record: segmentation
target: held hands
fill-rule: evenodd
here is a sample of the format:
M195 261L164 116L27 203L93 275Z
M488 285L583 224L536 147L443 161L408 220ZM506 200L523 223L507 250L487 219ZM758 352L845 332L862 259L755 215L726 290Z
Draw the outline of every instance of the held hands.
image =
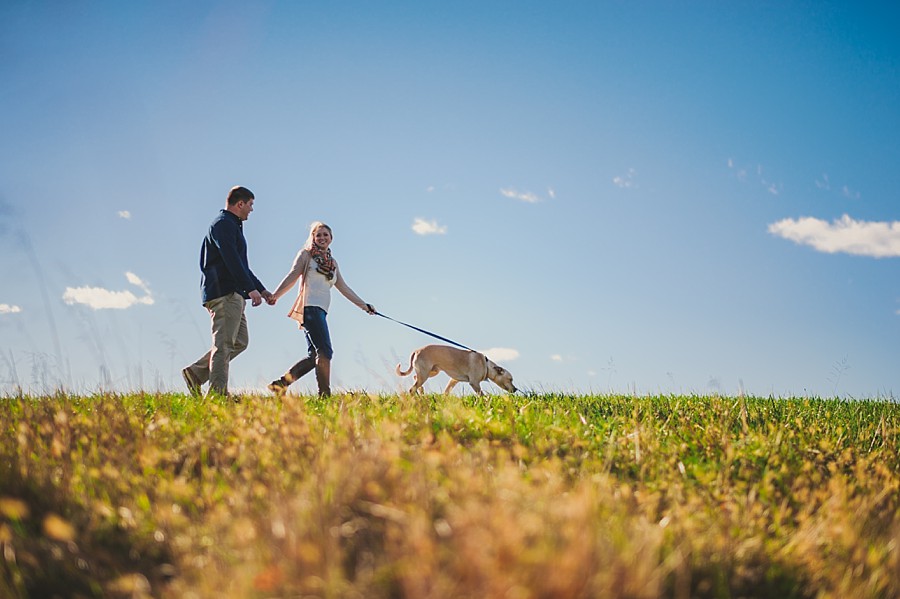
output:
M276 301L274 294L267 290L264 290L261 294L258 290L254 290L249 293L251 304L254 307L261 305L264 300L269 305L275 305Z
M366 303L366 307L365 309L368 314L373 315L377 314L377 311L373 305Z

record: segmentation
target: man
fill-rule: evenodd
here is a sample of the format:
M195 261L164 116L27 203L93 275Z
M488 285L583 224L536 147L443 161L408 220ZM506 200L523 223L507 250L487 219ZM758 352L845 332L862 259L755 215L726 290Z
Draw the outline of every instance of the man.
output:
M227 395L229 366L231 361L247 347L249 338L246 318L244 312L246 299L250 299L253 307L259 306L264 300L271 305L275 299L252 272L248 264L246 239L243 234L243 223L253 210L254 195L248 188L237 186L230 190L225 207L212 222L202 245L200 257L202 301L211 316L212 347L204 356L181 371L189 392L198 396L201 386L209 380L209 392Z

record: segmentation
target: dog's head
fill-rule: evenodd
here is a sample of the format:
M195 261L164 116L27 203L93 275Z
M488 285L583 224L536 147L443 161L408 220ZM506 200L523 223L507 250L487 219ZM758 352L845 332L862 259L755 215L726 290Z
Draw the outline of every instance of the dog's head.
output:
M488 379L505 390L511 393L515 393L517 390L513 383L513 376L509 371L499 366L488 358L487 362L488 366Z

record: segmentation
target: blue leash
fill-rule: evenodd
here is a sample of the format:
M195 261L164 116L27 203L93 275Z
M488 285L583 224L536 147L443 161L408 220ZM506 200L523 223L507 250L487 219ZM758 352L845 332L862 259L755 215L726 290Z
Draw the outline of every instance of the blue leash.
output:
M377 311L373 312L377 315L397 323L425 334L453 345L470 351L477 351L456 342L431 332L387 316Z

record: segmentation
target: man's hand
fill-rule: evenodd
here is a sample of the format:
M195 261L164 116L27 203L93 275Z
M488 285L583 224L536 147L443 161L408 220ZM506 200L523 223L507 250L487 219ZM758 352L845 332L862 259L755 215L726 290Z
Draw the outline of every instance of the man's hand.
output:
M266 302L269 306L275 305L277 300L273 293L267 291L263 291L262 296Z
M263 299L262 295L258 291L254 290L249 293L250 300L253 307L259 306L262 303Z

